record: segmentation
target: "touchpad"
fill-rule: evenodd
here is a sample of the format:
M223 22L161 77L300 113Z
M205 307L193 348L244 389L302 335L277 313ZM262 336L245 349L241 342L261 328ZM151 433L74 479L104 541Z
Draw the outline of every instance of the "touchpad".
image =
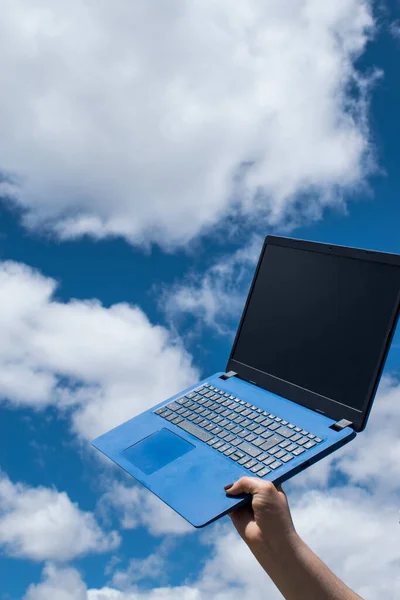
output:
M124 450L121 454L136 467L146 474L151 474L195 448L195 446L167 429L163 428Z

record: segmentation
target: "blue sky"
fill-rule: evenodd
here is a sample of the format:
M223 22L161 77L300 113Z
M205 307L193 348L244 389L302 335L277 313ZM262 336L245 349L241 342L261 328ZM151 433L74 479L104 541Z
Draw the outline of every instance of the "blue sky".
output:
M151 600L162 586L168 598L197 599L261 593L265 581L225 519L203 532L195 532L90 448L90 438L167 397L200 376L224 369L262 237L274 232L301 238L400 253L399 100L398 55L400 51L399 5L395 1L371 6L359 0L345 0L340 7L320 10L315 2L299 2L290 16L273 2L248 2L249 14L222 1L186 11L182 22L171 8L156 11L139 2L123 9L85 7L81 0L73 1L69 20L59 7L50 9L47 17L20 0L11 5L3 29L14 40L1 62L7 93L0 106L4 137L0 145L0 171L4 175L0 213L0 285L2 289L0 328L0 398L0 600L63 598L70 600ZM398 461L400 446L393 424L400 416L400 338L397 332L388 360L384 381L363 440L302 474L286 488L304 539L364 597L391 597L399 555L394 533L400 501ZM345 555L361 556L366 539L386 556L386 564L364 570L372 556L349 567ZM341 554L341 539L330 534L341 513L354 531ZM256 165L243 187L232 185L232 169L251 159ZM118 81L115 66L140 80L133 89L125 75ZM367 454L371 448L386 462L386 472ZM149 34L161 36L149 47L136 22ZM87 26L87 36L76 51L73 39ZM353 525L360 518L370 520L362 536ZM380 427L389 420L386 443L382 445ZM153 366L164 375L158 383L151 380ZM234 565L247 565L248 576L238 575ZM102 50L114 44L102 68ZM124 19L133 26L132 38L127 34ZM165 42L165 55L152 49ZM257 42L247 39L244 22ZM220 82L215 64L227 75ZM197 31L198 18L208 42ZM310 514L320 525L316 536ZM165 91L162 103L153 97ZM159 130L152 123L161 114Z

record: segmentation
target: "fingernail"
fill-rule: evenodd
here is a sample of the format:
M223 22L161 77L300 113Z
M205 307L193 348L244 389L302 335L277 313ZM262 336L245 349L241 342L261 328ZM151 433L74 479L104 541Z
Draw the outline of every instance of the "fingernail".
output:
M225 491L226 490L230 489L233 485L233 483L231 483L229 484L224 486Z

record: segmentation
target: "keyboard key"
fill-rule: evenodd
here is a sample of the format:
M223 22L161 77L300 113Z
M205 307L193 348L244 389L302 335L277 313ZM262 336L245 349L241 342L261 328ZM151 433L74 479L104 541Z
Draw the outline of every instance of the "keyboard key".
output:
M286 441L280 443L279 445L281 448L285 448L290 445L291 442L287 440L284 440Z
M280 459L282 457L286 455L286 452L284 450L280 450L275 454L275 458Z
M231 440L235 439L235 436L232 434L228 434L228 435L225 439L226 442L231 442Z
M217 449L223 446L224 444L224 442L220 440L220 441L214 444L213 446L216 450Z
M218 438L219 436L220 438L224 439L230 434L227 431L223 430L218 434Z
M203 426L205 430L210 431L214 429L215 428L215 424L213 423L207 423L204 427L202 424L202 428Z
M230 448L229 444L223 444L222 446L218 448L219 452L223 453L224 452Z
M275 419L275 415L271 414L268 416L272 419Z
M301 432L302 428L298 427L295 427L294 430L296 432Z
M300 433L304 436L307 436L309 432L303 429Z
M235 428L235 424L229 423L225 428L229 431L230 431Z
M239 424L243 422L245 420L244 417L239 416L235 418L234 421L235 423Z
M225 456L229 456L235 452L235 448L229 447L225 452L224 450L224 454Z
M297 448L293 451L293 455L297 456L306 451L303 449L305 448L299 447Z
M265 440L264 438L258 437L252 441L252 444L258 447L259 447L264 444Z
M289 438L294 435L292 430L284 426L282 426L278 429L277 430L277 434L281 435L286 438Z
M187 417L189 419L187 420L193 421L197 418L196 415L197 414L192 413L194 414L192 414Z
M257 457L258 461L264 461L267 457L268 459L268 454L264 453L262 454L261 454Z
M292 442L296 442L297 440L301 439L302 436L299 434L295 434L297 435L294 435L291 439Z
M218 437L214 437L208 441L207 444L211 446L215 446L213 445L220 441Z
M215 424L213 428L209 430L213 435L218 435L222 431L221 427L215 426ZM206 428L207 430L207 427Z
M277 417L275 419L276 422L280 422L283 420L281 418Z
M275 447L273 448L268 451L269 453L269 454L273 455L280 451L279 448L280 447Z
M246 462L243 466L248 469L251 469L256 463L256 461L252 460L248 461L250 462Z
M269 465L273 463L274 461L275 463L275 458L271 457L266 458L268 459L263 460L263 462L265 465Z
M237 464L243 465L247 462L249 461L249 457L248 456L244 456L246 457L243 457L237 461L239 463Z
M281 466L282 464L282 462L280 461L276 461L269 465L270 467L270 469L275 469Z
M266 419L265 418L263 415L259 415L258 417L254 419L254 422L259 424Z
M281 459L280 460L284 462L285 463L286 463L294 458L293 455L289 454L284 455L286 456L281 457Z
M250 420L246 419L241 423L242 428L243 427L248 427L252 422Z
M288 428L293 429L295 428L295 425L291 423L288 423L287 426Z
M264 438L264 439L268 439L269 438L274 434L270 431L268 430L266 431L260 436Z
M310 433L308 434L308 438L313 439L316 437L314 434Z
M270 430L273 431L274 431L280 427L281 426L277 423L272 423L269 427Z
M256 457L260 455L262 451L246 442L243 442L237 447L241 450L247 454L252 457Z
M174 424L177 424L181 422L182 421L183 421L182 417L176 417L176 418L172 420L173 425Z
M315 442L319 443L322 442L322 439L316 437L315 440Z
M192 398L196 395L195 392L191 392L185 395L187 399L188 398L190 399Z
M243 430L242 429L242 428L237 425L233 428L235 429L232 429L232 433L236 435Z
M238 436L244 438L249 435L249 432L245 429L243 429L239 434L238 432Z
M254 431L255 434L259 435L265 432L267 430L263 427L261 426L259 427L255 430Z
M262 470L258 471L257 475L260 477L264 477L267 474L271 472L269 468L268 467L264 467Z
M263 466L265 465L258 463L251 467L251 472L256 473L265 467Z
M168 407L171 410L175 410L181 407L180 406L180 405L175 402L173 402L169 404Z
M305 443L303 447L306 449L309 449L316 445L317 444L313 441L307 441L309 442Z
M297 448L298 447L297 444L292 444L286 448L287 453L288 452L291 452Z
M273 435L270 439L266 440L260 448L265 451L267 451L271 448L280 443L283 439L281 436L277 435Z
M289 423L287 421L283 420L281 422L282 425L286 425Z
M296 443L299 445L302 445L306 443L309 440L305 437L300 438Z
M246 409L242 412L242 416L246 417L251 414L251 410L247 409Z
M170 414L166 416L164 415L165 418L169 421L171 421L175 419L176 418L176 414L172 413L170 413Z
M237 437L229 443L231 443L231 445L238 446L242 441L242 439L238 437Z
M201 423L203 419L201 418L203 417L198 417L192 421L196 424L197 424Z
M233 453L229 455L229 459L230 458L235 461L235 462L239 460L240 457L235 453L237 452L233 452Z
M177 425L179 427L191 434L195 437L201 440L201 441L208 442L213 436L207 432L201 429L197 426L190 422L183 421Z
M258 437L253 433L251 433L245 437L246 441L250 442L256 439Z
M156 413L154 414L160 415L162 416L165 411L165 408L163 407L160 408L154 411Z
M256 423L252 423L246 428L251 431L252 431L258 428L258 424Z

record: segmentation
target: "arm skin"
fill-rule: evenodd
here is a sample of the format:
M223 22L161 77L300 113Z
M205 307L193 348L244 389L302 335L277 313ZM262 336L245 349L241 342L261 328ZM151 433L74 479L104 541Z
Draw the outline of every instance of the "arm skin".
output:
M345 585L312 551L300 538L294 527L286 495L280 486L276 487L270 482L250 477L243 477L236 482L225 487L226 493L232 495L247 493L252 494L252 504L235 510L229 515L239 534L246 543L260 564L278 588L286 600L362 600L362 598Z

